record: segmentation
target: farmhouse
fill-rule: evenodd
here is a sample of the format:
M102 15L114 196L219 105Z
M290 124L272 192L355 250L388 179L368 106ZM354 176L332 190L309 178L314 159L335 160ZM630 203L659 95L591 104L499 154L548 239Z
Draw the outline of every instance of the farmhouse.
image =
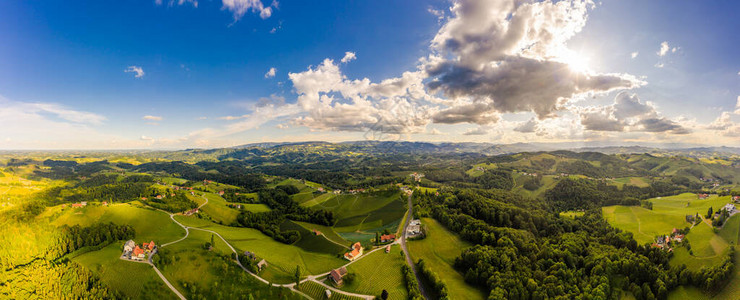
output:
M343 278L347 273L347 271L345 267L340 267L342 268L332 270L329 275L329 279L330 277L334 283L339 286L343 284Z
M701 193L703 194L697 194L698 198L699 199L701 200L709 198L709 195L705 193Z
M128 240L124 245L124 255L130 255L130 254L136 246L134 241L132 240Z
M727 203L722 209L726 210L728 213L733 214L736 212L736 209L734 204L730 203Z
M358 258L363 254L363 249L361 243L357 242L352 246L352 251L348 252L344 254L344 258L348 260L353 261Z
M395 234L385 234L380 236L380 241L381 243L385 243L394 241L396 237Z
M194 209L189 210L183 213L185 216L189 216L191 215L199 212L199 209L198 208L194 208Z
M407 236L415 236L421 234L421 224L420 220L416 219L415 220L411 220L409 225L407 229Z
M313 233L318 236L322 234L321 232L315 229L314 228Z
M257 267L258 271L262 271L263 268L267 266L268 266L268 265L265 259L260 260L257 264Z
M131 259L139 260L143 260L144 259L146 255L144 249L143 249L138 246L136 246L133 251L131 257Z

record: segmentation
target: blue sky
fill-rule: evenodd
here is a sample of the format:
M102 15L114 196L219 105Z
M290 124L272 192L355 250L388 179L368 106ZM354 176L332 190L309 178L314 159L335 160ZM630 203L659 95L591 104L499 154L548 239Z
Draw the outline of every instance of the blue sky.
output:
M222 147L254 142L318 140L337 141L375 138L430 141L521 142L603 141L628 143L677 142L740 146L740 67L737 11L740 4L734 1L567 1L551 2L407 1L279 1L230 0L167 2L143 1L72 3L68 1L4 1L0 7L0 149L86 149ZM516 31L528 33L514 40Z

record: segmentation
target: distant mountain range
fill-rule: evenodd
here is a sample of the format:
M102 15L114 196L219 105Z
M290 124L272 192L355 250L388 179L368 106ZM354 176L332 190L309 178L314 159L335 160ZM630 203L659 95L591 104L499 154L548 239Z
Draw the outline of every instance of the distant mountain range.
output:
M319 141L284 143L257 143L247 144L230 148L237 150L255 148L261 148L265 149L289 147L316 147L332 145L351 148L371 152L410 153L472 153L486 155L497 155L527 152L566 150L578 152L598 152L608 154L648 153L655 154L670 154L692 156L702 156L715 155L719 156L740 155L740 147L728 147L724 146L714 147L686 144L660 144L656 143L640 145L600 145L594 142L534 143L524 143L502 144L465 142L461 143L441 142L442 143L424 142L390 141L353 141L334 143Z

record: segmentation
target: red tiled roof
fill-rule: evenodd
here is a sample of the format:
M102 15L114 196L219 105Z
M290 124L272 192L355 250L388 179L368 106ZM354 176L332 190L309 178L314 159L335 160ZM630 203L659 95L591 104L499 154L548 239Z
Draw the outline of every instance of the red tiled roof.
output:
M390 240L395 239L395 234L389 234L387 235L381 235L380 238L381 241Z
M138 246L136 246L136 247L133 251L133 255L136 256L141 255L139 254L144 254L144 250L142 249Z
M152 250L155 245L155 244L152 240L148 245L148 249L151 250Z

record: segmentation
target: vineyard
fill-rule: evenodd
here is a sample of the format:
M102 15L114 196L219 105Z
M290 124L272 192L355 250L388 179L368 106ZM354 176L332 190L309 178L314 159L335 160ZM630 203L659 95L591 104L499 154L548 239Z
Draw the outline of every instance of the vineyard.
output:
M316 300L323 300L327 299L326 292L325 293L326 288L318 283L311 281L307 281L300 284L298 290L304 293L310 297ZM330 300L361 300L362 298L355 297L342 294L334 292L333 291Z

